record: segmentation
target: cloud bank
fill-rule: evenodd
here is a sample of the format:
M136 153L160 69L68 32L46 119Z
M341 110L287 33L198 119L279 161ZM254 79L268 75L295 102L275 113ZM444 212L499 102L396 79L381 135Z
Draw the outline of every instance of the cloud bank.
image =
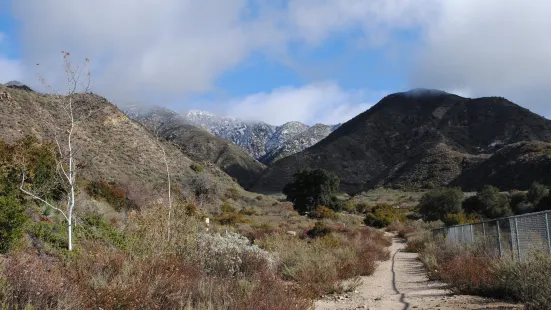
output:
M39 62L46 77L55 83L61 81L59 49L69 50L76 58L91 58L96 90L115 101L171 96L175 98L214 91L216 79L257 51L281 61L293 56L289 47L297 44L313 47L320 46L330 38L352 32L362 49L384 49L390 42L403 39L405 33L416 37L415 49L402 51L396 56L410 65L405 68L408 79L402 90L419 87L459 90L472 96L493 95L504 96L540 114L551 117L551 106L547 101L551 94L551 43L548 37L551 32L551 3L547 0L534 0L529 3L519 0L469 0L453 1L431 0L299 0L273 1L247 0L163 0L75 1L53 0L12 0L14 15L20 22L21 64L0 58L0 76L22 74L25 82L33 84L35 73L34 63ZM267 121L279 122L292 119L335 123L369 106L359 90L350 90L342 85L315 80L301 87L274 86L273 90L230 100L232 113L245 118L261 117ZM309 116L306 110L321 107ZM369 92L370 85L365 85L364 91Z
M345 122L371 107L373 103L364 102L366 97L364 93L344 91L335 83L329 82L312 84L301 87L284 87L275 89L268 93L260 93L234 100L226 104L230 108L226 110L225 114L239 117L248 120L262 120L270 124L279 125L291 121L297 121L312 125L316 123L333 124Z

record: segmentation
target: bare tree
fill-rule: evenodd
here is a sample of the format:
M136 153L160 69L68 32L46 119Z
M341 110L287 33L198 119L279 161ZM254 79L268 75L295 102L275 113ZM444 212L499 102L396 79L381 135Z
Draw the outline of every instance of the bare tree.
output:
M53 96L56 104L60 106L67 118L65 122L59 121L55 126L55 141L59 155L57 166L60 174L67 189L67 200L65 208L59 207L49 202L31 189L25 188L26 173L23 170L20 190L34 199L43 203L62 214L66 221L68 232L68 251L73 250L72 233L72 228L76 196L75 196L77 169L75 161L75 155L76 149L74 145L74 135L77 128L77 124L82 116L90 115L91 111L84 113L82 106L78 106L83 102L77 100L76 93L79 86L82 73L86 72L87 81L84 92L89 93L91 79L91 74L88 68L89 60L86 58L85 66L80 66L72 67L70 60L70 53L62 51L64 60L64 68L67 78L67 82L68 90L66 94L61 94L56 91ZM45 84L44 79L40 77L40 81Z
M172 207L171 182L171 175L167 156L166 151L161 141L162 131L167 120L161 116L157 114L153 113L150 117L145 120L144 123L155 136L157 145L161 151L164 163L166 168L168 192L168 210L167 233L167 240L170 241L171 237L171 229Z

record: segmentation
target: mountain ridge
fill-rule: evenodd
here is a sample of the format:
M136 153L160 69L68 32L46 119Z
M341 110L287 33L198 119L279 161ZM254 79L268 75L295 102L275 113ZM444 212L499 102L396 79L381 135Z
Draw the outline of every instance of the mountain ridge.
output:
M280 191L286 183L290 181L294 172L300 168L322 168L337 173L341 179L342 189L349 192L356 192L382 186L416 188L427 188L452 184L469 187L461 177L466 162L479 162L476 169L480 169L499 149L511 144L524 141L541 141L548 142L551 138L551 121L544 118L501 97L489 97L470 99L439 91L416 90L388 95L371 108L345 123L318 143L303 151L277 161L265 171L253 189L257 191ZM500 183L503 188L514 187L514 181ZM516 185L525 187L525 183Z
M288 122L279 126L270 125L261 121L244 121L237 118L225 116L219 116L209 112L197 110L191 110L181 114L188 123L205 129L218 137L229 141L241 147L254 158L265 164L270 164L282 158L312 146L326 136L323 132L307 131L318 124L311 126L295 121ZM327 125L331 130L326 130L327 134L337 128L340 124L335 125ZM312 133L308 138L303 136Z
M171 110L161 107L149 107L147 108L135 106L125 108L125 114L134 120L145 126L149 131L158 133L159 137L168 141L176 146L187 156L197 162L209 162L216 165L230 176L236 179L241 186L246 189L253 185L265 168L264 165L253 158L238 146L230 142L215 136L211 133L201 128L190 124L179 114Z

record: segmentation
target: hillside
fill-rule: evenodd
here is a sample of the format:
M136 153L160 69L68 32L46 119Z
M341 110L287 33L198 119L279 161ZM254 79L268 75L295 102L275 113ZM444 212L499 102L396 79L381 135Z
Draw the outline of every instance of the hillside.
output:
M392 94L382 99L378 104L341 126L326 138L308 149L280 160L267 169L254 187L255 191L280 191L298 168L323 168L337 173L341 179L341 190L356 192L380 186L411 188L424 188L453 184L470 189L476 184L495 184L504 188L524 186L527 181L516 183L514 171L503 168L502 160L497 161L497 156L506 156L506 162L515 158L523 158L522 149L517 147L518 152L508 151L512 144L524 141L551 141L551 122L503 98L494 97L469 99L439 91L418 89L407 92ZM491 165L500 166L499 183L495 174L487 173ZM541 161L535 157L526 160L525 165L534 165L539 170ZM535 180L544 181L539 174L534 176ZM474 183L469 175L478 177Z
M182 114L183 119L190 124L200 127L207 130L216 136L231 142L239 146L254 158L265 164L270 164L279 159L303 150L318 142L340 125L327 126L319 124L311 127L296 121L286 123L280 126L275 126L267 124L263 122L243 121L232 117L226 117L218 116L208 112L194 110Z
M166 170L161 151L154 136L142 126L130 119L104 98L91 94L75 96L76 103L81 105L80 113L86 113L85 118L77 124L74 143L77 148L76 157L80 177L87 180L112 180L125 183L136 183L153 188L164 188L166 181ZM60 107L55 104L52 96L19 89L0 86L0 93L8 93L12 100L0 99L0 138L8 143L16 141L27 135L34 135L40 140L54 140L55 126L66 121L66 115ZM176 147L165 144L169 166L173 175L174 188L182 189L198 174L189 167L194 161L182 154ZM204 169L219 184L224 188L237 186L226 174L211 164Z
M265 168L265 166L247 154L244 150L228 141L219 138L204 130L189 124L177 113L167 109L158 107L137 110L137 108L127 110L126 112L130 117L139 122L150 130L157 130L161 138L171 142L175 145L188 157L198 162L209 162L215 164L232 177L236 178L238 182L242 187L247 188L251 186L258 178Z

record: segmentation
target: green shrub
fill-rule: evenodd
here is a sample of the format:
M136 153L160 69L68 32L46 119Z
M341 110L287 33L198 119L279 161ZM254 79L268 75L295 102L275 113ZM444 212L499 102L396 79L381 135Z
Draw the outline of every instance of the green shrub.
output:
M461 213L462 211L461 204L463 200L463 194L460 188L445 188L443 189L437 189L429 191L422 196L419 206L419 210L425 221L435 221L444 219L447 214L454 213Z
M228 198L232 198L230 199L236 200L240 198L241 196L241 195L238 189L231 187L233 188L228 188L225 193L225 197Z
M395 222L404 222L406 218L405 217L406 209L399 209L393 206L386 204L379 204L373 207L368 211L364 220L365 225L378 228L383 228Z
M549 195L549 188L544 185L540 184L541 183L534 182L531 186L528 192L526 197L530 203L531 202L534 206L538 205L543 198Z
M475 216L471 215L467 215L463 213L451 213L446 215L442 221L443 221L445 225L450 226L464 224L470 223L474 223L480 221L480 219Z
M105 219L99 214L95 213L91 213L86 215L82 218L83 224L75 226L75 235L82 240L94 240L103 241L122 249L126 248L127 244L125 235L117 230L113 225L105 221Z
M190 163L190 168L194 171L198 173L204 172L202 171L204 170L203 166L197 163L192 163L191 165Z
M357 211L357 210L355 205L349 202L347 202L343 204L343 211L345 211L351 213L356 213Z
M254 209L256 208L250 207L244 207L238 212L241 214L249 216L253 216L258 214L258 212Z
M330 234L331 233L331 229L322 222L321 221L317 221L314 226L314 227L307 231L306 233L310 238L314 238L323 237Z
M364 221L365 225L377 228L383 228L391 224L392 220L388 218L382 217L378 217L374 214L372 213L368 213L365 218Z
M519 191L511 191L510 194L510 208L515 215L520 215L522 214L534 212L534 206L528 201L527 197L527 193L526 193Z
M42 196L49 200L60 200L65 192L59 180L59 176L57 172L57 164L55 147L53 143L40 142L34 137L28 136L11 145L9 145L0 140L0 196L21 196L22 194L19 190L21 183L21 172L25 171L25 185L32 185L34 192L40 192Z
M356 211L359 213L365 213L370 209L370 205L362 202L363 203L358 203L355 207Z
M18 201L13 197L5 196L0 198L0 253L6 253L19 241L23 234L25 224L28 218L24 211L24 209Z
M551 194L548 195L542 198L536 207L536 211L544 211L551 210Z
M104 181L91 181L87 187L87 191L93 199L103 200L110 204L116 211L120 211L124 209L132 209L136 208L135 204L131 200L127 198L127 194L119 185L115 184L110 184Z
M45 248L46 252L51 250L56 251L63 250L67 248L67 226L62 223L45 221L41 221L39 222L33 222L28 228L28 234L41 242Z
M337 218L337 214L332 210L324 206L318 206L315 210L309 213L308 216L315 219L335 219Z
M233 226L240 223L248 223L249 219L245 218L243 214L239 212L232 206L228 203L224 203L221 207L221 214L216 217L215 219L219 224L224 225Z

